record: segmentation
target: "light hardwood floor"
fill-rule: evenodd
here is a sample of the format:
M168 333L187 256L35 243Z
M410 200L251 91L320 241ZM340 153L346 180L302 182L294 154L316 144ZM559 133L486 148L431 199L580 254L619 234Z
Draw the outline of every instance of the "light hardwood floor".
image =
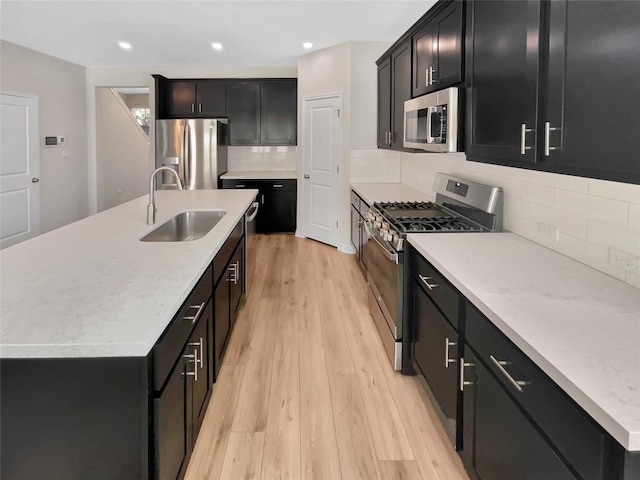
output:
M353 257L321 243L288 235L259 235L249 238L249 294L236 323L186 476L187 480L216 479L345 479L450 480L469 479L415 377L404 376L392 370L368 311L365 280Z

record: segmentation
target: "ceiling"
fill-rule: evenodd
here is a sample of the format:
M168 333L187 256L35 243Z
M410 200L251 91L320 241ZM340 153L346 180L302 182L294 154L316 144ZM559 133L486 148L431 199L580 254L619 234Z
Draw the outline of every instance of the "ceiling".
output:
M0 5L0 38L84 66L296 66L299 55L348 41L395 41L434 4L436 0L388 0L382 1L348 0L309 1L303 0L275 1L268 0L202 1L180 0L82 0L63 1L55 0L1 0ZM133 47L126 52L117 46L120 41L127 41ZM212 42L222 43L223 49L217 52L211 46ZM304 50L302 42L313 42L312 50Z

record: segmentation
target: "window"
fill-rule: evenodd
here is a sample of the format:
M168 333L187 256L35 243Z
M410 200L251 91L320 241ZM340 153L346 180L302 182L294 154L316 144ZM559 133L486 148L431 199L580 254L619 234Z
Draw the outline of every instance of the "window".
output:
M132 113L137 122L145 132L149 136L150 122L150 108L131 108Z

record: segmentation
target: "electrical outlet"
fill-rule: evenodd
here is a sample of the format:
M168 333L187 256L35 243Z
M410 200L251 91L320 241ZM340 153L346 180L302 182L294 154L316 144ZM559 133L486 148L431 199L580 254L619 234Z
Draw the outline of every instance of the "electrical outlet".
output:
M631 254L617 250L613 248L609 248L609 263L618 268L631 272L638 272L639 260L638 258Z
M551 225L542 223L538 223L538 232L541 236L546 238L552 241L558 241L558 229Z

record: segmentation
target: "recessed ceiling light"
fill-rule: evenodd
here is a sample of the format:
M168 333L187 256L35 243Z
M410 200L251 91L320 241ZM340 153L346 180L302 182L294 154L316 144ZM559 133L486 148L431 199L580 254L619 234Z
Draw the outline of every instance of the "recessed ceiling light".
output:
M314 45L310 42L306 42L302 44L305 49L311 49L313 46Z
M131 44L123 41L118 43L119 47L125 50L127 50L131 49Z
M222 44L217 42L215 42L211 45L213 49L218 50L222 50Z

